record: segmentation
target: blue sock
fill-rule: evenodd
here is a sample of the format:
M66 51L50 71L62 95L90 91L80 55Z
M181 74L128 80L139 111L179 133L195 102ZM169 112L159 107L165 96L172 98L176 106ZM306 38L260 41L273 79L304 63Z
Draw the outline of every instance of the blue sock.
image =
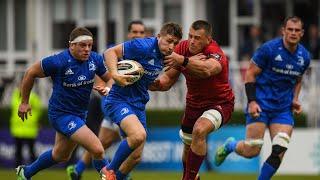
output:
M79 160L75 166L75 169L79 176L80 175L81 175L85 169L86 168L86 164L81 160Z
M115 171L116 172L119 168L120 166L133 151L134 150L130 148L126 139L125 139L123 140L122 140L114 156L114 157L108 167L108 169L111 169Z
M262 166L260 174L258 178L258 180L270 180L271 178L275 173L277 169L276 169L266 162L264 162L263 166Z
M127 176L127 174L124 174L118 170L117 172L116 170L116 179L119 180L125 180Z
M40 155L37 160L33 162L33 163L29 165L24 167L24 174L26 178L30 178L31 177L41 170L45 169L52 166L52 165L57 164L57 162L53 160L52 155L52 150L48 150Z
M226 144L226 149L228 153L235 151L238 141L234 140L236 141L232 141Z
M93 159L92 161L93 165L98 172L100 172L100 170L104 167L108 165L108 161L105 159Z

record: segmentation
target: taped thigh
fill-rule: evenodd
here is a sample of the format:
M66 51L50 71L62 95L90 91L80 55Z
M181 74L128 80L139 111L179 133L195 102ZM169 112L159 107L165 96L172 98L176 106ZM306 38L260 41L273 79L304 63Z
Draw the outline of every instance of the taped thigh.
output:
M278 145L285 148L289 148L288 147L290 140L290 136L286 133L282 132L278 132L280 133L277 133L275 137L274 137L272 141L272 145Z
M264 143L263 139L247 139L249 140L245 140L244 143L249 146L254 147L262 147Z
M222 123L222 116L220 112L214 109L211 109L206 111L200 116L207 119L213 124L215 128L214 130L217 130L219 127L220 129L220 127Z

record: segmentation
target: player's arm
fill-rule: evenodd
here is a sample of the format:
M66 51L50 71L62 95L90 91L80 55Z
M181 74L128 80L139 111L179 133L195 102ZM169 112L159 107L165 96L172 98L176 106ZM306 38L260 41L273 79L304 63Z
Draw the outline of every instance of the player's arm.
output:
M165 64L167 60L170 64L170 61L174 60L175 62L176 63L172 65L177 65L183 66L189 70L189 73L200 78L207 78L211 76L215 75L221 72L222 68L221 64L219 63L217 59L211 57L207 58L208 57L202 54L198 54L190 57L185 57L176 53L173 53L169 56L165 57Z
M161 75L149 86L149 90L154 91L166 91L170 89L178 79L181 72L173 68L170 68L170 69Z
M299 100L299 95L301 90L302 84L302 77L299 77L297 80L297 82L294 89L294 96L292 104L292 109L295 114L300 114L302 112L302 108L300 103Z
M260 69L251 59L249 66L249 67L246 72L245 79L245 88L249 106L248 111L251 116L255 118L259 116L261 111L261 109L259 105L257 104L256 99L256 88L255 81L256 83L256 78L262 71L261 67Z
M207 78L215 75L220 73L222 69L220 62L213 58L209 58L204 60L201 60L202 56L196 55L195 56L189 57L189 61L185 67L189 70L190 73L201 78ZM185 59L184 60L185 62Z
M40 61L37 62L32 65L32 66L27 69L22 80L20 89L22 100L21 98L21 103L19 107L18 114L20 118L24 121L24 119L27 119L27 114L31 115L31 108L29 102L30 93L34 83L35 78L41 78L46 77L42 68L41 69L41 65Z
M95 86L93 88L97 91L102 95L104 95L104 96L108 94L111 88L113 83L114 83L114 81L111 77L110 73L106 72L107 73L104 73L101 77L96 75L95 78Z
M123 44L120 44L118 45L108 49L104 52L104 59L111 77L112 77L115 82L121 86L125 86L130 84L130 81L132 77L131 75L120 75L117 70L117 66L118 60L119 59L123 57Z
M108 70L112 77L113 77L114 74L118 74L117 69L117 67L118 59L123 57L123 44L120 44L118 45L108 49L104 52L104 56L105 62L108 68Z

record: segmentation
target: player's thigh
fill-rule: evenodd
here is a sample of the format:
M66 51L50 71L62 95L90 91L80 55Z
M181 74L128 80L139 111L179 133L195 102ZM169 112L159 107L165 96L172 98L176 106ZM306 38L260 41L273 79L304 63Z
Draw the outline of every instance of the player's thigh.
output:
M102 148L102 145L100 141L96 135L85 125L80 128L73 134L71 135L71 139L75 142L83 147L90 152L95 152L101 150L100 148Z
M283 133L287 134L290 138L293 130L293 126L286 124L272 123L274 124L270 124L269 126L270 136L272 140L278 133Z
M254 139L263 139L266 128L267 127L265 123L261 122L252 122L254 123L247 124L246 127L246 138L247 140Z
M64 135L58 132L56 132L55 139L55 143L53 149L53 158L56 160L68 158L74 150L77 144L73 141L68 138Z

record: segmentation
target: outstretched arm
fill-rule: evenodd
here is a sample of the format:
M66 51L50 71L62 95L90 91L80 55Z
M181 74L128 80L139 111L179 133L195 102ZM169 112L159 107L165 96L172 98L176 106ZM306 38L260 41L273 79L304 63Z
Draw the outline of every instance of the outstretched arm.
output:
M221 72L222 68L221 64L215 59L212 57L208 57L202 54L201 53L187 58L174 52L170 55L165 57L165 61L164 61L167 66L183 66L187 68L191 74L200 78L207 78L211 76L215 75Z
M178 79L181 72L173 68L172 68L170 69L161 75L149 86L149 90L154 91L166 91L170 89Z
M30 116L31 114L31 107L29 103L29 99L31 90L33 86L35 78L41 78L45 77L45 75L41 67L40 61L39 61L35 63L30 67L26 70L25 74L21 83L21 89L20 87L21 94L22 100L21 98L21 103L19 107L18 114L20 118L24 121L26 118L27 120L28 112Z

